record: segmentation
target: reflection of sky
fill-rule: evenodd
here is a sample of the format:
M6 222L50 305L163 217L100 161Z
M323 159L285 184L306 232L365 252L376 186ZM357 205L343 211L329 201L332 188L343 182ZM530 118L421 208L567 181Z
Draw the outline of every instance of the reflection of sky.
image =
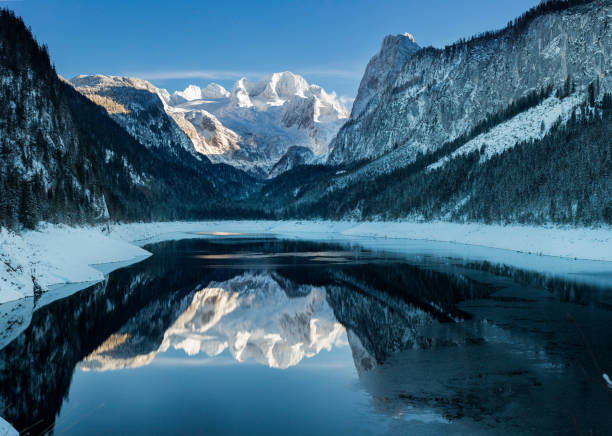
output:
M297 366L281 371L254 364L235 364L227 352L214 358L189 357L176 350L170 350L158 356L151 365L123 371L101 372L75 372L69 395L70 401L65 403L57 422L56 434L68 429L68 434L90 433L91 428L97 430L93 433L108 434L119 428L126 434L358 434L382 432L386 426L384 417L377 416L373 411L369 397L359 385L349 347L343 347L325 351ZM86 420L79 427L79 418L86 416Z

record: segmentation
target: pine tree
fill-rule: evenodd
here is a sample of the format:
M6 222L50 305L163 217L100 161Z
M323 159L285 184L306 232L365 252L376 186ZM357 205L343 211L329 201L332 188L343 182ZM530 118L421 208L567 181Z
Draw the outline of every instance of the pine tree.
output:
M31 182L25 181L22 183L21 200L19 211L19 219L21 224L27 229L35 229L38 222L37 205L32 192Z
M593 82L591 82L588 87L588 100L590 108L595 106L596 93L595 92L595 86Z

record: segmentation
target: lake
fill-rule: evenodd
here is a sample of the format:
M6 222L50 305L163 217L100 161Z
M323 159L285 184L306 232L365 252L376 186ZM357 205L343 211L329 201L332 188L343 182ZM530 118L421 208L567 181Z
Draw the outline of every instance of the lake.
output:
M252 435L375 434L612 434L612 392L601 375L612 372L612 282L601 276L586 280L578 275L535 272L477 258L453 256L430 249L401 254L350 243L284 240L268 236L230 235L154 243L144 247L154 255L144 261L112 272L105 281L36 309L28 327L0 351L0 414L24 434L248 434ZM455 252L470 248L455 245Z

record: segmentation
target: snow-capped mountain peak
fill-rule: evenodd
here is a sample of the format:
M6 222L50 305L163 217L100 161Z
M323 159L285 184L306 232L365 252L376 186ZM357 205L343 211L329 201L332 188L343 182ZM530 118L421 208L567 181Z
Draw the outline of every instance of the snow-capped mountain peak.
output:
M243 77L236 82L232 88L230 102L230 106L239 107L249 107L253 106L249 95L249 91L252 87L251 82L247 78Z
M236 82L232 90L232 94L231 104L240 107L256 107L257 109L265 111L268 106L282 106L286 101L295 96L304 97L309 93L311 87L302 76L285 71L280 73L275 73L265 76L255 83L250 82L247 78L242 78Z
M201 88L195 85L189 85L182 91L175 91L172 95L171 100L167 101L174 105L180 104L186 102L205 99L217 100L220 99L228 98L231 94L222 86L214 82L207 85L205 88Z
M216 83L209 83L205 88L201 88L201 92L202 98L218 99L230 97L230 93L222 86Z
M188 133L197 149L214 161L227 163L261 176L268 176L270 171L291 146L307 147L317 156L325 154L329 143L341 125L349 117L349 112L338 99L335 92L326 92L322 87L309 83L300 75L285 71L267 75L255 82L244 77L235 82L230 93L215 83L203 88L192 86L173 94L168 110L176 116L184 117L193 123L199 133L199 139L194 136L192 131ZM214 144L223 145L222 149L216 150ZM214 125L215 129L202 127ZM185 124L178 120L179 125Z
M166 90L157 88L147 81L126 77L96 75L92 76L78 76L71 80L77 89L102 106L134 136L150 147L157 147L160 143L158 128L163 132L163 143L181 145L198 156L205 155L214 162L227 163L259 177L269 177L271 170L292 146L311 149L314 159L327 153L329 143L350 113L338 99L335 92L326 92L322 87L309 83L300 75L285 71L267 75L255 82L243 77L235 83L230 92L215 82L203 87L189 85L183 90L170 93ZM286 159L286 163L276 168L290 168L295 159ZM146 125L142 125L142 119L148 119Z

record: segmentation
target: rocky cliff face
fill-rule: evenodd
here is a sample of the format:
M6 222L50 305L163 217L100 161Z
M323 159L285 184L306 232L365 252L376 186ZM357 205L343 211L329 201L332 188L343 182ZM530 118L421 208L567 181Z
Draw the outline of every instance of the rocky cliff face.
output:
M313 153L309 148L298 146L292 146L287 151L283 157L274 165L269 174L270 177L275 177L297 166L307 164L313 161L314 157Z
M379 96L383 93L384 88L395 81L402 67L405 63L420 47L414 42L414 37L410 34L406 33L397 35L388 35L383 41L380 51L369 61L359 87L358 93L353 104L351 115L352 119L357 118L365 109L368 104L374 97Z
M392 73L408 50L400 51L398 37L388 37L378 55L373 58L366 71L351 117L331 144L330 163L342 163L388 156L376 164L389 170L413 161L418 152L426 153L436 150L445 143L467 133L476 125L534 90L538 91L548 86L559 87L570 77L578 93L586 93L588 85L595 81L598 95L612 89L611 71L612 29L612 2L608 0L596 0L588 2L575 2L570 8L548 7L546 3L502 31L491 33L441 49L426 48L408 56L397 74ZM385 78L382 84L372 79L376 76Z

